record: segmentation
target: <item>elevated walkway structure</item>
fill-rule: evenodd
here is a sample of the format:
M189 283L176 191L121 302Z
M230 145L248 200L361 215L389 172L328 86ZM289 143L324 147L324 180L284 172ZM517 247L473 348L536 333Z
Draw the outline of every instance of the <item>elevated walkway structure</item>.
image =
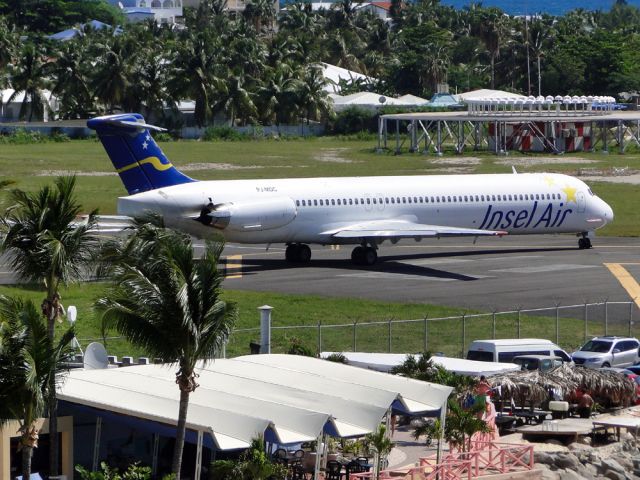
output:
M405 151L441 155L446 148L453 148L458 155L467 150L486 150L505 155L509 150L544 152L558 154L573 151L593 151L598 149L606 153L615 148L623 154L630 145L640 146L640 111L625 111L590 109L581 107L560 110L540 105L528 109L528 105L523 103L521 108L511 105L498 105L482 110L475 108L466 112L429 112L390 114L379 116L377 151L392 149L397 154Z

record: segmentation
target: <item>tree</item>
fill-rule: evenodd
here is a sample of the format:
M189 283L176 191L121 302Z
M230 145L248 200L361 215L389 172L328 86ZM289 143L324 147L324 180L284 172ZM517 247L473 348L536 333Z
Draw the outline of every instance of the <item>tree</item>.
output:
M12 419L18 420L20 427L20 447L22 451L22 478L29 478L31 471L31 461L33 448L37 448L38 440L37 420L44 414L48 399L64 371L63 362L70 352L69 347L74 335L73 327L67 329L55 344L49 336L46 326L32 301L0 296L0 424Z
M83 42L74 40L62 44L52 67L53 85L52 93L59 98L60 109L58 113L60 118L86 118L94 108L92 96L88 85L89 81L86 64L87 52Z
M102 259L113 282L103 297L97 300L95 307L101 317L105 329L113 328L132 343L142 348L151 356L164 358L178 365L176 380L180 393L178 420L172 470L179 480L184 443L189 396L198 386L196 368L198 362L211 360L220 350L229 334L237 316L236 305L221 299L221 285L223 278L217 267L223 248L223 243L208 242L200 261L194 261L190 236L147 223L141 223L135 233L122 243L109 243L104 250Z
M464 408L459 402L452 398L449 399L445 427L444 436L450 445L454 446L464 452L471 450L471 439L475 433L483 432L485 433L491 431L485 422L480 416L485 409L485 405L478 402L468 408Z
M48 68L44 53L41 48L28 41L20 50L18 54L17 60L10 70L10 83L15 92L9 97L9 102L13 101L21 92L24 94L20 109L19 115L21 119L27 118L28 122L32 120L34 115L43 118L45 110L49 110L49 105L43 91L47 86L47 80Z
M386 425L379 425L378 429L374 432L367 435L367 438L374 451L374 468L376 480L380 479L380 472L385 464L386 458L393 448L393 444L387 433Z
M332 112L332 107L327 93L324 89L327 83L327 81L322 72L322 68L318 65L308 65L304 67L301 76L301 80L298 84L297 93L297 103L301 113L305 117L308 125L311 119L318 120L325 119L331 116Z
M4 235L0 243L0 251L9 255L9 264L21 279L43 285L46 290L46 295L41 305L41 311L45 319L49 338L53 341L56 320L62 312L59 291L59 285L77 281L83 277L94 256L98 239L91 233L96 224L96 210L89 213L84 221L76 221L82 209L75 196L76 177L57 177L53 188L47 185L35 192L26 192L20 189L14 189L9 192L8 206L0 221ZM51 444L50 463L53 475L57 475L58 459L56 400L55 386L51 384L49 391L49 411Z

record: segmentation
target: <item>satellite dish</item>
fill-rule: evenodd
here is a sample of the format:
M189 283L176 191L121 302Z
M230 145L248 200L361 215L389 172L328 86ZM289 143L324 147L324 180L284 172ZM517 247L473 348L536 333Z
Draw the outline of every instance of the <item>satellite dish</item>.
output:
M108 366L108 359L106 350L102 344L97 342L92 342L86 349L84 355L84 368L88 370L91 369L106 369Z
M73 305L68 307L66 313L67 319L72 326L75 322L77 317L77 308Z
M378 103L384 104L386 101L386 97L384 96L380 96L378 100L380 102Z

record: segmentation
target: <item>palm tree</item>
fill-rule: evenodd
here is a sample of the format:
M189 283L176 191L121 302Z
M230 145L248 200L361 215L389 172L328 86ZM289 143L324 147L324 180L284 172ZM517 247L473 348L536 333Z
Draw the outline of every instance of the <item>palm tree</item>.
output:
M47 86L47 73L48 67L43 51L33 43L27 42L20 50L18 54L17 61L12 67L10 71L10 82L12 87L15 91L10 97L8 101L11 102L22 92L24 95L19 114L21 119L27 118L30 122L35 114L38 117L44 117L45 110L49 111L49 106L43 91Z
M93 109L93 99L88 84L89 80L86 60L88 53L82 41L70 41L61 44L52 68L53 86L52 93L60 98L60 106L59 117L64 118L85 118Z
M32 301L0 296L0 424L13 419L18 420L20 425L20 447L22 451L22 478L29 478L31 471L31 461L33 448L37 448L38 438L37 420L44 414L48 399L64 371L62 363L68 356L70 343L74 336L73 327L67 329L55 344L49 336L45 325L42 321L38 310Z
M172 472L180 478L189 396L197 387L195 369L199 360L208 361L218 353L229 334L237 316L236 305L221 299L222 276L217 267L224 243L207 242L201 261L194 261L190 237L177 232L148 224L140 226L135 234L121 244L111 243L105 249L102 258L112 276L113 282L104 296L97 301L95 306L102 319L105 328L114 328L132 343L147 351L149 355L166 359L179 366L175 379L180 391L180 400Z
M43 285L46 290L46 296L41 305L41 311L45 319L49 338L53 341L55 322L63 310L60 301L59 289L61 285L77 281L83 277L87 268L92 260L97 246L97 238L90 232L96 225L97 210L90 212L84 221L78 223L77 218L82 208L75 196L76 177L57 177L54 187L46 186L35 192L27 192L20 189L10 190L8 197L8 206L0 220L0 224L4 234L0 242L0 252L8 254L9 264L21 279ZM50 462L53 476L57 474L58 458L56 399L55 386L51 385L49 392L49 410L51 443Z
M130 101L135 103L135 98L130 91L133 65L133 55L127 48L126 40L119 36L106 39L103 43L97 44L97 62L94 74L95 86L94 94L98 101L105 107L108 112L112 112L118 107L126 109Z
M311 119L320 120L329 117L332 113L332 107L327 93L324 89L328 81L325 78L319 65L314 64L305 66L301 76L301 80L298 85L297 102L301 112L306 118L308 124Z
M509 18L504 15L502 11L496 8L492 8L484 9L480 8L475 19L474 32L484 44L489 54L490 59L491 77L491 89L495 88L495 63L499 56L509 32Z
M374 461L374 468L376 480L380 479L380 473L385 463L386 458L393 448L393 443L387 434L386 426L380 425L376 431L367 435L367 437L374 451L375 456Z

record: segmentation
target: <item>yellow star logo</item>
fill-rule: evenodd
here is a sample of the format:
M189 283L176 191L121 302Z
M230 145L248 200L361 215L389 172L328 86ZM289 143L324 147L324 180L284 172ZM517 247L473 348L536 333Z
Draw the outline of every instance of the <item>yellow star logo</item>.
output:
M566 187L561 190L566 194L566 202L572 202L577 203L576 199L576 195L577 189L573 187L569 186L564 186Z

